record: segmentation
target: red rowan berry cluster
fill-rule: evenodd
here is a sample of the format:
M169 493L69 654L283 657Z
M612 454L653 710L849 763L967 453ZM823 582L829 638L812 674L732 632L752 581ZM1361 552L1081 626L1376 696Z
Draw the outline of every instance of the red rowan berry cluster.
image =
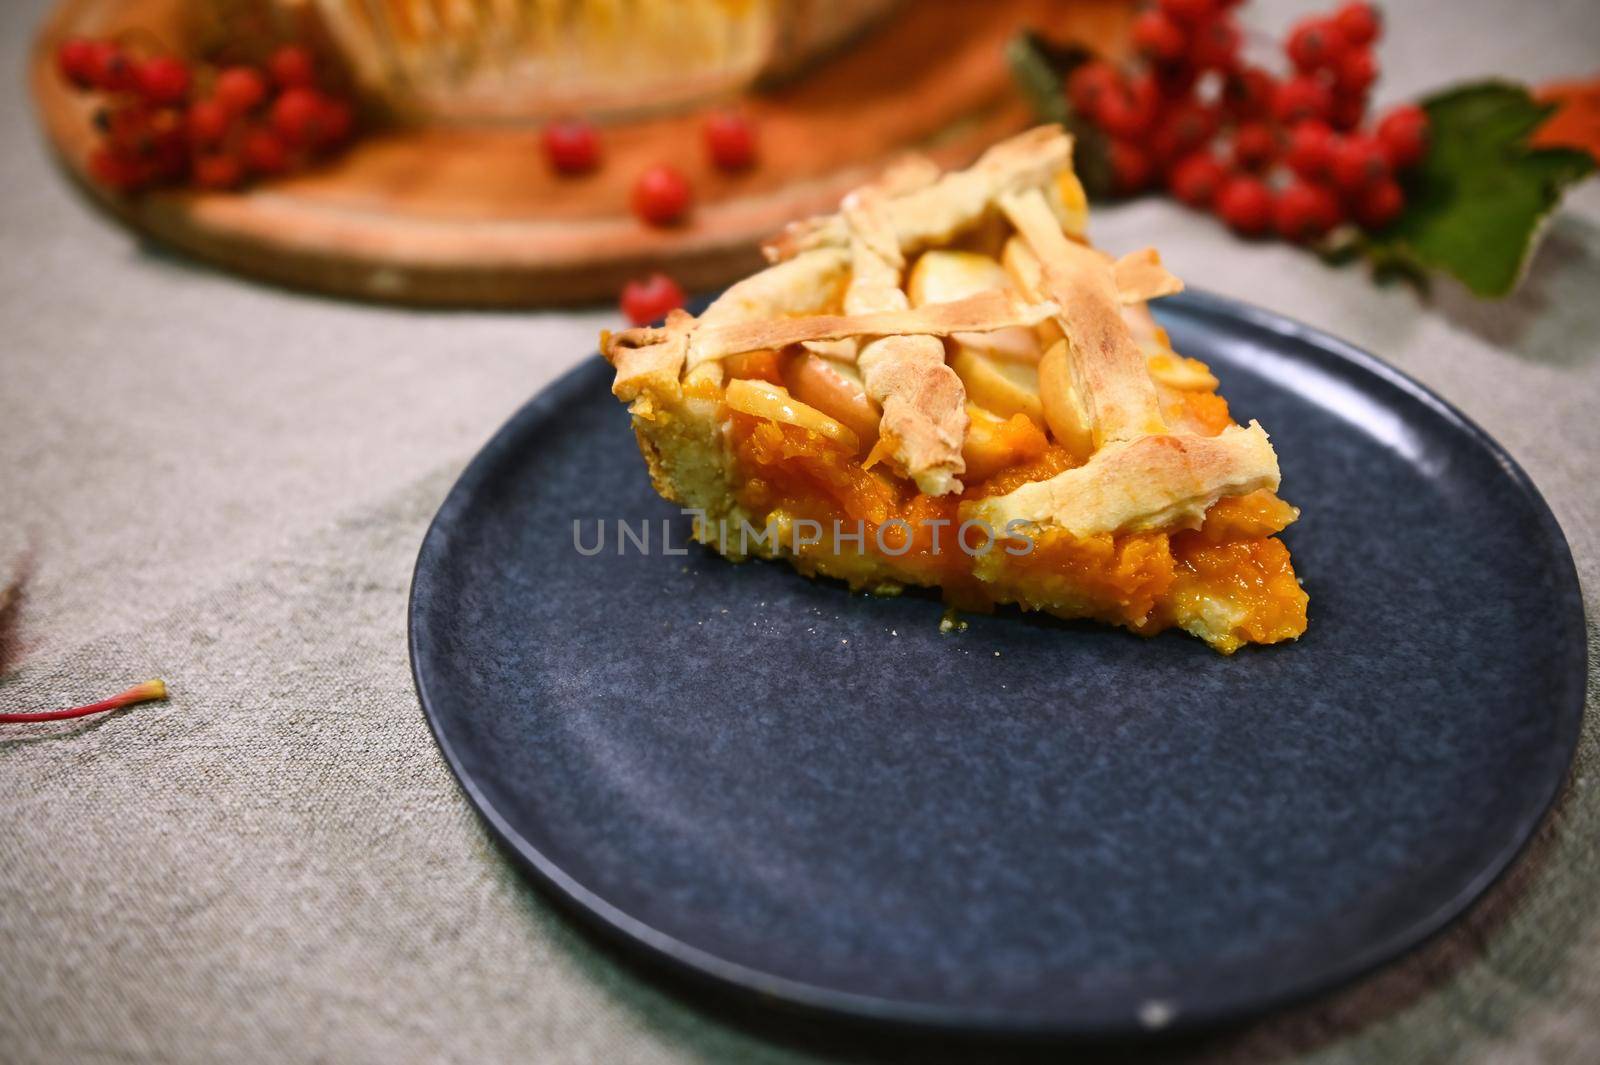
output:
M1125 196L1161 184L1189 206L1212 210L1237 232L1253 235L1272 230L1292 241L1313 241L1348 219L1369 230L1381 229L1398 217L1406 197L1395 176L1418 163L1426 150L1427 118L1418 106L1397 107L1374 126L1366 126L1370 90L1379 73L1372 50L1382 28L1372 5L1354 1L1327 15L1306 18L1293 27L1284 45L1291 72L1281 77L1240 58L1240 34L1230 13L1240 0L1159 0L1137 16L1133 40L1145 64L1131 73L1096 59L1074 69L1065 88L1073 108L1107 136L1114 189Z
M304 168L347 143L356 119L350 102L320 86L315 59L307 48L292 44L277 49L262 68L243 64L215 69L165 54L135 55L113 40L74 38L61 43L55 56L60 73L74 88L103 97L94 121L104 137L87 161L92 178L111 189L127 193L155 186L191 185L209 189L235 188L252 178L276 176Z

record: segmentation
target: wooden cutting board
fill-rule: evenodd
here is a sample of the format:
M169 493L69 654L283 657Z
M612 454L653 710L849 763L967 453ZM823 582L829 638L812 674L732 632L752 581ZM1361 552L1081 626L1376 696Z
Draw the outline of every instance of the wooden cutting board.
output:
M990 143L1029 124L1029 109L1012 84L1002 51L1009 37L1025 25L1085 41L1116 55L1126 45L1129 0L961 0L912 4L854 45L779 89L751 94L738 103L758 127L759 165L740 175L721 174L705 158L696 113L653 118L603 129L604 163L593 175L563 179L545 164L536 127L427 127L378 132L363 138L338 159L315 171L231 193L160 191L127 198L110 194L87 179L84 163L95 141L92 98L71 91L54 70L54 47L70 34L109 35L137 27L163 41L181 41L186 6L206 0L61 0L37 40L29 74L41 124L68 173L102 206L131 228L201 259L249 276L327 294L415 305L534 306L613 298L627 280L661 268L691 290L716 289L759 265L758 243L792 219L834 207L840 195L903 150L923 150L945 165L965 165ZM641 225L626 209L630 184L642 168L669 161L691 177L698 203L686 224L664 230Z

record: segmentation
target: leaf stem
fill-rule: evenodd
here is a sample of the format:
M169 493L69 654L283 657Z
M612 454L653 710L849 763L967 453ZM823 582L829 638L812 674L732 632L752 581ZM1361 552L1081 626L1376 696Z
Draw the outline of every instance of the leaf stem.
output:
M138 703L167 699L166 684L161 680L157 679L143 683L102 701L77 707L52 711L13 713L0 713L0 723L30 723L71 719L110 711Z

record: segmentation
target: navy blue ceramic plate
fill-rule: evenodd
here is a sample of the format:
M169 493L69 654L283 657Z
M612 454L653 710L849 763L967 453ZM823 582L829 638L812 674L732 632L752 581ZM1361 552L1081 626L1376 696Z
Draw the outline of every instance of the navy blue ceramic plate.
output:
M429 529L415 570L410 647L420 700L448 763L495 834L547 886L622 939L722 986L829 1013L964 1032L1102 1035L1216 1022L1329 988L1409 949L1453 919L1503 871L1534 832L1570 765L1582 711L1586 653L1578 581L1559 527L1527 478L1495 443L1441 400L1366 354L1288 320L1212 297L1190 293L1159 304L1177 348L1211 363L1239 419L1261 418L1280 454L1285 496L1304 510L1286 536L1311 599L1311 629L1300 642L1223 657L1177 632L1153 638L1004 612L941 636L935 597L866 598L771 563L730 564L700 548L662 554L661 521L681 550L688 522L653 493L604 363L590 359L521 410L470 465ZM652 552L579 554L572 523L590 544L600 520L653 523Z

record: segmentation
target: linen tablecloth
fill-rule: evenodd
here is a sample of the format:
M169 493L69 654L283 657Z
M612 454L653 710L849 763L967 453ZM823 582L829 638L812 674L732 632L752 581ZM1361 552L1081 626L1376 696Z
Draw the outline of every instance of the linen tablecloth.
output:
M172 700L106 718L0 731L0 1061L305 1061L784 1062L812 1060L825 1048L768 1035L688 1003L598 948L499 855L452 781L424 725L408 674L404 616L411 564L429 518L472 453L525 398L591 351L611 309L542 313L425 313L341 303L245 283L143 245L92 211L53 170L30 120L21 71L43 0L3 4L0 118L0 582L30 551L34 566L0 678L4 708L46 708L92 700L154 675L171 682ZM1600 579L1600 186L1571 196L1515 298L1483 304L1446 282L1428 302L1278 243L1239 243L1212 221L1157 198L1099 211L1093 235L1117 252L1154 242L1189 283L1259 303L1351 339L1438 390L1501 441L1533 477L1568 534L1586 592L1593 664ZM1443 938L1352 988L1232 1032L1161 1050L1161 1057L1226 1062L1600 1062L1600 734L1591 672L1589 714L1576 766L1555 811L1515 870ZM1524 3L1392 2L1380 103L1486 73L1536 80L1591 73L1600 57L1600 6L1589 0ZM1276 35L1310 5L1271 2L1246 9L1250 25Z

